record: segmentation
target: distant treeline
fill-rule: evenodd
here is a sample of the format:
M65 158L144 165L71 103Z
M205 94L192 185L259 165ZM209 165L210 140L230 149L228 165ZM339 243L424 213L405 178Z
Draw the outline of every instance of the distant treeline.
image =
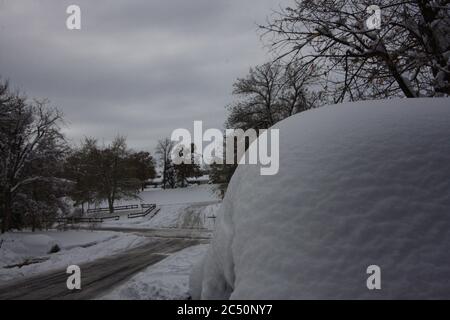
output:
M149 152L128 149L125 137L117 136L109 145L99 145L95 138L87 138L77 147L70 146L61 130L63 119L61 112L47 100L29 100L22 94L11 90L8 81L0 81L0 216L2 233L9 230L30 227L34 229L44 227L56 217L64 216L73 212L74 207L80 207L83 214L85 205L107 201L110 212L114 212L114 204L117 200L136 198L149 180L155 177L155 160ZM163 154L163 142L167 140L161 140L157 151L160 156L164 174L163 188L185 187L188 177L195 177L203 174L197 165L171 165L170 154Z

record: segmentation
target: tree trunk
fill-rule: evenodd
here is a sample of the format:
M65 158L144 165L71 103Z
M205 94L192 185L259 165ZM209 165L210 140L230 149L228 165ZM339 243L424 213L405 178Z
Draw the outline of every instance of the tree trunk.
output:
M400 88L407 98L414 98L417 96L416 95L409 86L398 70L397 66L395 64L387 52L386 48L384 48L385 52L383 55L383 58L389 70L396 81Z
M114 213L114 198L113 200L110 196L108 199L109 211L110 213Z
M4 233L9 230L12 212L12 196L10 191L5 191L4 194L4 214L2 222L2 233Z
M167 172L163 171L163 175L162 188L165 189L166 189L166 173Z
M32 232L35 232L36 228L36 218L34 214L33 213L32 220Z

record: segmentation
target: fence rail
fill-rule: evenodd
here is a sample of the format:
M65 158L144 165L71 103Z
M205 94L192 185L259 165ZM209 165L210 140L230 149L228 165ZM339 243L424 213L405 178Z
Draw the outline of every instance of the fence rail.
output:
M121 219L119 215L113 215L115 216L95 217L63 217L44 221L47 223L102 223L108 220L112 220L116 221ZM150 214L152 219L160 210L160 208L156 210L156 204L141 204L141 207L147 209L143 212L131 213L127 215L127 218L131 219L140 217L144 217ZM140 205L129 205L125 206L114 207L116 211L117 210L138 209ZM102 209L102 210L107 208L99 208L96 210ZM94 209L89 209L88 213L93 211L89 211Z
M109 216L107 217L97 218L77 217L57 218L53 220L47 220L44 222L57 223L101 223L105 221L106 220L119 220L121 216Z
M53 222L62 223L84 223L82 222L91 223L101 223L103 219L99 218L79 218L69 217L67 218L58 218L53 221Z
M114 211L128 210L133 209L138 209L139 207L139 205L125 205L121 206L117 206L113 207L114 209ZM106 208L102 207L104 208L99 208L87 209L87 213L97 213L104 212L108 212L111 210L108 208Z
M131 219L133 218L144 217L151 213L156 207L156 204L148 204L150 205L146 205L148 209L141 213L134 213L128 214L128 218Z
M101 218L102 222L106 220L113 220L115 221L120 219L120 216L106 216L108 217L103 217Z

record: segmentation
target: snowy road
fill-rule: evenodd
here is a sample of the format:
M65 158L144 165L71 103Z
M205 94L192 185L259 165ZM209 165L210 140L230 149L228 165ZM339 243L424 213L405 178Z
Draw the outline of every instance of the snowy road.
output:
M131 233L138 235L143 236L154 238L186 239L209 240L212 236L212 230L200 228L156 228L154 229L118 227L103 227L101 228L85 228L90 230L107 231L111 231Z
M158 215L150 219L146 218L128 219L123 219L97 225L79 224L74 226L75 230L65 231L72 236L71 242L62 250L61 257L52 257L60 264L56 265L50 264L50 260L40 265L35 275L28 274L21 269L15 268L10 280L6 279L0 286L0 300L7 299L89 299L102 297L123 286L133 278L148 269L155 267L157 272L161 271L156 264L174 253L189 247L209 243L212 236L214 223L210 218L214 216L219 204L190 203L181 205L164 205ZM191 267L189 259L194 255L185 253L182 258L172 256L167 265L167 277L168 281L175 278L177 282L168 287L178 290L177 297L186 297L186 291L183 270ZM81 291L69 291L65 285L69 275L64 271L68 264L78 263L81 269ZM91 230L93 235L104 234L109 236L117 234L122 236L109 240L119 243L109 247L105 241L85 249L78 236L78 232L82 234L82 239L91 235ZM50 232L49 236L68 242L65 232ZM88 260L92 252L100 256ZM160 280L156 285L150 283L150 287L157 285L163 285ZM20 262L23 257L16 258L13 254L14 258ZM148 285L148 279L144 279L144 285ZM122 237L126 237L127 242L122 241ZM176 261L177 267L170 265ZM33 268L32 264L23 268ZM160 297L162 291L154 295ZM114 252L115 247L122 250ZM24 241L23 237L19 237L20 241ZM45 249L41 255L49 251ZM75 249L68 249L73 245Z
M91 299L107 292L130 277L137 272L164 259L169 255L183 249L206 241L192 238L188 235L195 236L195 230L186 231L172 230L173 236L169 238L171 231L160 231L163 237L158 237L158 230L129 230L138 233L146 233L147 236L157 236L152 241L142 246L127 251L127 252L104 258L88 263L80 265L81 271L81 290L77 290L71 291L67 289L66 282L69 275L63 270L49 272L8 284L4 286L0 287L0 300L15 299Z

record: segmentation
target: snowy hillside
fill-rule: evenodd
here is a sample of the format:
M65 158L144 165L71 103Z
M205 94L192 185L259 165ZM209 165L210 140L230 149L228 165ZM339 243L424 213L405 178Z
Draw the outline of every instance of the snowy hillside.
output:
M196 185L183 188L170 189L148 188L138 194L138 199L120 200L116 201L114 206L138 204L141 203L154 203L158 205L166 205L198 203L216 203L220 201L218 194L214 190L214 185L208 185ZM108 207L106 200L98 205L100 207Z
M108 221L98 226L100 228L123 227L133 229L168 228L203 228L212 230L214 227L214 219L217 211L220 206L220 203L207 204L201 203L194 203L192 204L161 205L156 208L159 210L155 216L149 215L144 217L140 217L132 219L127 219L125 214L121 216L120 220L114 221Z
M240 165L232 179L221 208L214 238L203 263L197 267L191 278L191 290L194 298L269 299L309 299L450 298L450 99L403 99L352 103L325 107L292 116L276 125L280 130L280 170L276 176L261 176L257 165ZM381 269L381 290L368 290L366 269L370 265L378 265Z

